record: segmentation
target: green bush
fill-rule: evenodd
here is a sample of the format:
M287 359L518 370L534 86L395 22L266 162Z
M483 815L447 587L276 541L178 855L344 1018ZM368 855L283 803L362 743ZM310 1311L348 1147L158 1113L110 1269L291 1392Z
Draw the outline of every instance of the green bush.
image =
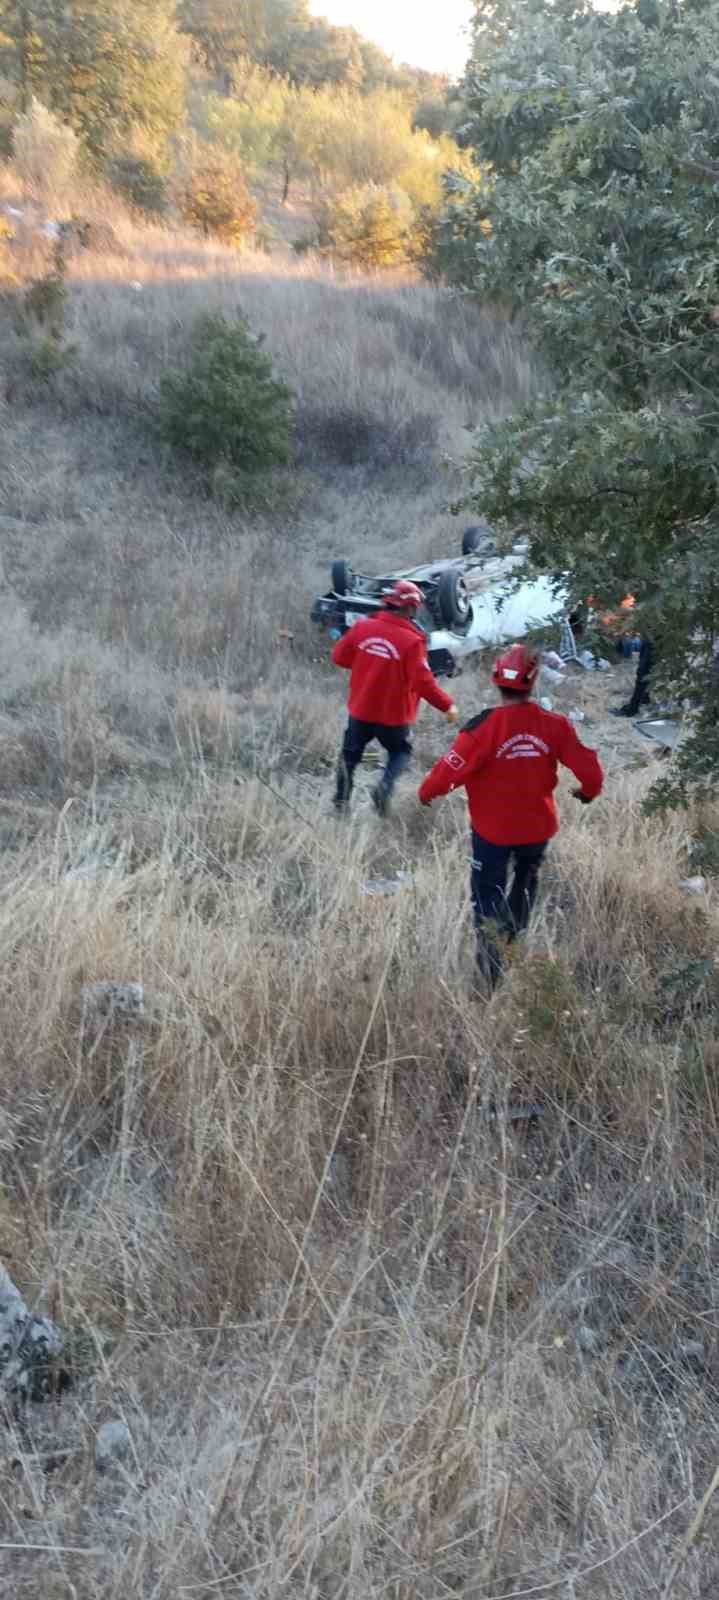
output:
M413 207L404 193L368 183L339 195L325 207L320 224L320 239L323 246L340 260L367 270L392 267L406 261L412 254Z
M107 177L112 188L134 209L148 216L163 216L167 210L168 197L165 179L153 164L144 158L131 155L115 156L108 164Z
M233 247L237 248L254 229L256 216L256 206L250 195L243 177L239 172L218 161L210 162L189 175L178 191L178 206L184 220L207 236L213 236Z
M21 316L26 324L38 323L54 339L59 340L63 337L68 294L65 279L65 265L62 250L57 248L52 271L32 281L22 297Z
M291 390L273 377L271 359L251 333L244 318L232 322L220 314L201 317L194 327L191 357L185 370L165 374L160 383L159 429L164 440L214 475L218 470L226 482L228 467L247 480L289 461L293 415Z

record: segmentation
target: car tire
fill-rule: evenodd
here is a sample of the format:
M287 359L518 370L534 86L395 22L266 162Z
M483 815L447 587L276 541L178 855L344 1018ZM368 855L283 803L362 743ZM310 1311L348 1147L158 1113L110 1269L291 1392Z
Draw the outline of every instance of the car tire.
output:
M332 587L333 592L338 595L345 595L351 591L354 574L348 562L343 558L333 560L331 569Z
M440 618L443 625L454 631L465 631L471 619L471 601L464 579L460 573L454 570L449 570L442 573L439 580L437 599Z

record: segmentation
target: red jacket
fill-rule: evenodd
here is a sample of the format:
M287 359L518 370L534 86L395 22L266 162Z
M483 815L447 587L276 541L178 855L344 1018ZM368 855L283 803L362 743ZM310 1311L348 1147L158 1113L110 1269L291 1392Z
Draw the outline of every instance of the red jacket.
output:
M556 787L558 762L570 769L576 777L587 800L597 797L603 785L603 771L595 753L580 743L571 722L561 715L546 712L535 702L529 700L488 709L464 725L451 748L426 775L419 790L420 801L427 802L460 786L466 787L472 828L485 839L500 846L539 843L552 837L560 825L553 796Z
M391 726L411 725L416 721L419 699L423 698L442 712L448 711L453 702L436 681L427 663L425 634L412 621L391 611L380 611L373 616L360 618L337 642L332 651L332 662L351 671L348 705L349 715L363 721Z

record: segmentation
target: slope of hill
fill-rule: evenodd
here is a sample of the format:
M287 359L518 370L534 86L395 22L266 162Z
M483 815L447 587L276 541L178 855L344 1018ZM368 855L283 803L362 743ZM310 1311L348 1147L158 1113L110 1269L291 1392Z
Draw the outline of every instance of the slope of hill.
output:
M634 734L606 718L606 699L624 680L572 678L564 691L608 759L607 795L586 815L560 790L564 829L547 867L537 924L490 1005L475 997L466 899L467 839L461 798L424 814L407 782L391 824L380 829L361 799L346 832L326 814L344 693L307 621L308 603L333 553L385 564L455 545L457 524L447 514L468 425L533 390L523 350L508 329L426 287L246 261L165 233L135 235L117 219L124 255L80 256L71 268L69 332L77 357L43 389L28 373L20 338L6 315L0 443L0 822L3 832L0 1255L30 1302L39 1297L70 1336L75 1388L2 1427L0 1572L13 1596L64 1599L315 1596L317 1600L563 1594L606 1600L710 1596L719 1582L716 1546L692 1520L715 1457L717 1416L717 897L681 891L699 838L709 867L716 818L643 818L653 759ZM226 513L157 449L149 425L159 374L178 357L195 310L242 307L298 394L298 458L278 502L253 513ZM103 979L143 983L145 1016L93 1023L82 1003L83 986ZM127 1425L125 1458L97 1473L95 1434L112 1417ZM443 747L445 725L426 710L419 725L416 772ZM468 715L489 696L484 662L457 683ZM530 1103L542 1114L516 1123L507 1114ZM404 871L398 892L366 890Z

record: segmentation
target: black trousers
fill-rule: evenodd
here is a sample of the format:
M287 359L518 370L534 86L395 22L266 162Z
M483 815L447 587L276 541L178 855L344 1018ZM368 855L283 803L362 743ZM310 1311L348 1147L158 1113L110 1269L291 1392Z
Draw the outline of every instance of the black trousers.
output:
M473 831L472 849L471 893L477 938L477 961L483 975L493 987L501 976L502 962L497 936L504 933L511 941L527 927L537 893L540 867L547 848L547 842L506 846L494 844ZM507 876L512 861L514 868L511 887L507 893Z
M360 763L367 745L376 739L388 755L381 781L389 797L397 779L410 763L412 751L412 728L408 725L394 726L378 723L365 722L350 716L345 732L337 770L337 779L334 803L339 808L347 806L351 797L355 770Z
M641 645L634 689L628 704L629 715L636 716L642 705L650 702L649 681L651 672L654 665L655 651L651 640L643 639Z

